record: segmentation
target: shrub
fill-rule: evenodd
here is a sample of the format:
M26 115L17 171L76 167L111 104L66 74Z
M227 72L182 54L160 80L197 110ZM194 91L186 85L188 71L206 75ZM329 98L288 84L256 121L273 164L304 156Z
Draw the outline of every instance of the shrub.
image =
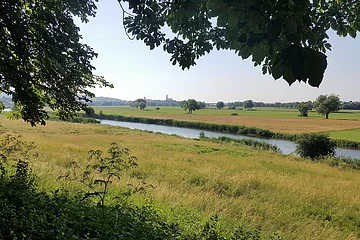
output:
M299 137L296 141L297 144L295 152L301 156L302 157L308 157L314 160L320 158L318 157L326 156L330 156L335 155L336 149L336 143L332 141L330 139L328 134L318 133L314 134L304 134Z
M231 113L231 116L237 116L239 114L235 113Z

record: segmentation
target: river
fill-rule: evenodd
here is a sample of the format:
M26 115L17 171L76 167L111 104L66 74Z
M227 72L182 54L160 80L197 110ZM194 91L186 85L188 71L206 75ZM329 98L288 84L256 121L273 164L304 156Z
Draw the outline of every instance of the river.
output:
M279 147L283 154L290 154L294 152L296 148L296 144L294 142L290 141L275 139L271 139L261 138L243 135L238 135L226 133L216 132L196 129L184 128L169 126L158 125L128 122L115 121L111 120L99 120L101 124L124 127L126 128L144 130L156 132L160 132L166 134L175 134L183 137L190 138L199 138L200 132L204 132L206 137L217 137L224 136L232 138L241 139L251 139L266 142L275 145ZM360 150L356 150L340 148L337 148L336 155L341 156L356 158L360 158Z

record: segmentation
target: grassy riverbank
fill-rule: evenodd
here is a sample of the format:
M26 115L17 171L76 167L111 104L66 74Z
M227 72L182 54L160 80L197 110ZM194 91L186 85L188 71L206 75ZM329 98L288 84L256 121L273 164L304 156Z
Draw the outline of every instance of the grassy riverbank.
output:
M221 220L221 227L225 230L240 224L251 228L262 227L264 233L271 234L276 231L286 239L355 239L360 237L359 225L360 221L360 172L329 166L325 164L302 160L293 156L286 156L270 151L264 151L224 142L220 144L211 142L185 139L178 137L100 125L48 122L45 127L41 126L34 128L20 121L9 121L1 117L2 129L10 133L22 134L24 140L36 142L38 157L31 164L32 169L39 177L39 184L48 191L54 190L64 184L54 179L68 170L72 161L77 161L81 164L85 164L89 149L107 150L111 142L117 142L122 147L127 147L138 159L139 167L131 171L130 176L146 177L146 182L155 186L147 192L152 196L153 204L160 207L165 217L170 221L177 221L186 226L193 218L191 213L202 219L218 213ZM134 198L134 202L140 202L149 197L139 195ZM117 189L124 187L125 182L112 184ZM66 186L69 190L74 187L70 182Z
M161 125L172 126L205 130L223 132L229 133L238 134L250 135L259 137L272 138L282 139L295 141L298 138L299 134L295 134L281 133L271 131L267 129L263 129L255 127L251 127L239 125L231 124L222 124L207 122L193 121L189 121L170 119L151 118L141 117L136 117L117 115L95 114L91 117L101 119L130 122L140 123ZM352 149L360 149L360 141L355 141L344 139L335 139L337 147L342 147Z

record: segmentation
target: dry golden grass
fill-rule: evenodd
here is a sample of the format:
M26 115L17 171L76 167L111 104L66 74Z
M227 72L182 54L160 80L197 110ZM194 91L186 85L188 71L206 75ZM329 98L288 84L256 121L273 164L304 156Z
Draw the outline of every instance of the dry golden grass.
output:
M255 150L245 147L237 147L230 144L217 144L152 133L143 132L108 126L49 122L45 128L41 126L34 128L20 121L8 121L1 117L1 124L7 132L21 133L24 140L35 141L39 158L32 163L34 172L39 176L40 183L50 189L58 187L60 183L55 181L56 176L67 170L71 161L84 162L90 149L107 149L111 142L117 142L123 147L128 147L133 155L138 157L139 167L131 173L135 176L146 176L148 181L156 187L150 191L156 203L168 209L182 206L204 215L219 213L230 226L244 221L254 227L260 225L266 233L278 232L286 239L356 239L360 237L360 172L340 169L317 163L301 161L295 157Z
M185 114L179 114L175 115L162 115L158 118L182 120L187 121L196 121L213 123L222 124L226 124L241 125L249 127L255 127L264 129L268 129L274 132L285 133L294 133L319 132L338 131L351 129L360 128L360 121L346 120L319 119L305 118L291 118L264 116L229 116L217 115ZM156 116L151 116L152 118L156 118Z

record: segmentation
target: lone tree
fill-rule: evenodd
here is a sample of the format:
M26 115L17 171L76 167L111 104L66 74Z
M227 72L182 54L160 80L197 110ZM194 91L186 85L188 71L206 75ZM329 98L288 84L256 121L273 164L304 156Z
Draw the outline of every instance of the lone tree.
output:
M224 102L220 101L216 103L216 107L219 109L225 108L223 107L225 106Z
M166 1L158 0L148 1L126 0L118 0L119 4L127 2L132 13L127 13L121 5L125 15L124 24L127 32L135 38L144 42L151 49L160 46L171 55L170 61L173 65L178 64L184 69L193 66L198 58L213 50L226 49L234 50L241 58L246 59L251 56L255 66L262 65L262 74L271 74L275 80L282 77L291 85L295 80L306 82L313 87L318 87L322 81L327 65L326 51L331 49L331 45L328 41L329 37L327 33L330 29L334 30L338 36L350 36L355 38L360 28L360 1L318 0L295 0L291 1L285 0L234 1L224 0L192 0L182 1L172 0ZM165 25L169 26L174 34L166 34Z
M245 109L248 109L253 108L253 101L251 100L246 100L245 102L244 100L244 105L243 105Z
M143 101L139 103L139 106L140 110L144 110L146 107L146 102Z
M309 104L307 103L300 103L297 107L298 111L300 112L301 116L307 117L308 116L308 112L310 108Z
M145 99L139 98L134 101L130 103L130 106L134 108L140 108L141 109L141 106L145 108L146 107L146 100ZM145 107L144 107L144 105L140 103L144 103L145 104ZM140 106L140 104L142 105ZM143 110L143 109L142 110Z
M198 102L194 99L188 99L186 102L184 99L183 104L183 109L184 107L185 111L188 111L188 114L192 114L193 111L200 109L200 106Z
M159 114L160 108L160 107L156 107L155 111L156 109Z
M317 113L321 114L326 116L326 119L328 119L328 115L332 112L335 112L339 110L340 108L340 100L338 96L333 94L329 95L319 95L314 103L314 107Z

